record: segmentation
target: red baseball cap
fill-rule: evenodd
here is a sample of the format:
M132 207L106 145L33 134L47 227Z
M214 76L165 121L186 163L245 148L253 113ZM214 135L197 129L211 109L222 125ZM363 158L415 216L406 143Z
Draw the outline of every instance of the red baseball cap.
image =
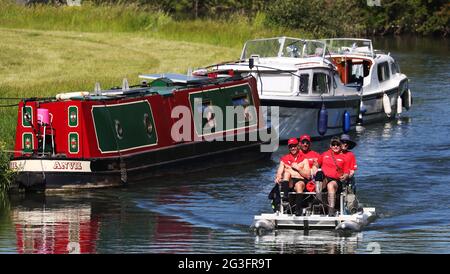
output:
M297 138L290 138L288 141L288 145L298 145L298 141Z
M300 142L304 140L306 140L310 142L311 142L311 137L309 135L305 134L301 136L300 137Z

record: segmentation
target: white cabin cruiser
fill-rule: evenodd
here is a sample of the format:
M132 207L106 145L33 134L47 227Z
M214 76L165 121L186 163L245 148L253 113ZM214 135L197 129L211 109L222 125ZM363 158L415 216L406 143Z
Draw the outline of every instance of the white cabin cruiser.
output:
M362 122L367 123L374 122L395 117L396 115L401 114L404 107L408 111L412 104L412 97L408 85L408 79L406 75L401 73L398 63L390 55L373 49L372 41L368 39L342 38L324 39L324 41L327 45L327 58L335 65L340 76L341 81L347 86L362 87L361 91L362 95L362 103L360 111Z
M205 75L209 73L216 73L219 77L230 72L245 75L253 75L257 80L260 99L263 106L274 106L279 107L279 125L272 124L278 130L280 140L285 140L305 134L315 137L336 135L352 130L356 125L359 114L361 96L354 88L345 86L333 64L325 58L326 45L323 41L305 40L287 37L270 38L246 41L239 61L223 63L210 66L194 71L194 75Z

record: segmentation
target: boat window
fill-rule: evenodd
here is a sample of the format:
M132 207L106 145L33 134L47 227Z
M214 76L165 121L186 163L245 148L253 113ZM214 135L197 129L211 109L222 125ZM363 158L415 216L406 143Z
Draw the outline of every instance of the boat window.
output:
M351 67L351 77L349 82L358 82L360 78L364 78L364 68L363 63L353 63Z
M308 94L309 92L309 74L301 74L300 76L299 93L302 94Z
M144 126L148 136L150 137L152 135L153 131L153 125L151 121L148 113L145 113L144 116L143 123L144 121Z
M304 44L303 40L296 39L286 38L284 44L282 54L281 56L284 57L298 58L302 57L302 52Z
M391 68L392 75L393 74L399 73L397 71L397 67L395 63L392 62L391 64L390 62Z
M400 73L400 68L398 63L394 61L395 62L390 63L391 65L391 73L393 74Z
M251 41L247 42L243 51L241 58L245 59L250 57L252 55L258 55L262 58L269 57L277 57L279 53L280 49L281 44L282 45L283 41L278 39L268 39L266 40L259 40Z
M377 70L378 74L378 78L380 82L382 82L390 79L389 70L389 66L388 62L384 62L379 64L378 65Z
M314 73L313 80L312 94L316 94L329 93L330 88L331 80L328 74L322 73Z
M252 121L255 116L255 114L250 110L252 110L250 101L248 95L241 95L243 96L235 97L232 99L233 103L233 106L238 107L238 106L242 106L244 112L242 116L244 119L243 121L237 121L240 122L244 122L246 123Z
M202 123L204 128L211 128L211 129L215 128L216 124L215 118L215 114L212 107L212 102L210 101L203 101L202 104L202 111L203 123Z
M115 125L115 129L117 138L121 139L119 140L123 139L123 129L119 120L115 119L117 120L114 120Z
M243 95L243 96L236 97L232 99L233 105L234 106L244 106L244 107L249 105L248 95L247 97L247 95Z

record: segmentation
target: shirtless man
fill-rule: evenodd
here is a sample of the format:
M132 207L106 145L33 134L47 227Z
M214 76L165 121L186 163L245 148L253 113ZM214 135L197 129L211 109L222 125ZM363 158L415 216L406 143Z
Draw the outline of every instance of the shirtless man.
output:
M299 145L300 149L299 153L300 155L299 160L297 163L293 164L293 167L299 170L303 168L300 163L304 161L305 159L308 164L309 164L310 172L309 177L303 177L307 180L308 180L313 176L316 174L318 167L318 161L320 157L320 154L315 151L314 152L311 148L311 138L309 135L305 134L305 135L300 136L300 141Z
M310 177L310 172L309 165L305 164L299 166L297 163L297 168L293 168L292 165L300 161L299 157L301 157L299 153L298 141L295 137L288 140L289 153L281 157L279 166L276 173L275 182L276 183L281 185L282 191L287 196L287 192L295 186L296 191L303 192L305 185L300 183L297 187L296 183L300 181L305 177Z

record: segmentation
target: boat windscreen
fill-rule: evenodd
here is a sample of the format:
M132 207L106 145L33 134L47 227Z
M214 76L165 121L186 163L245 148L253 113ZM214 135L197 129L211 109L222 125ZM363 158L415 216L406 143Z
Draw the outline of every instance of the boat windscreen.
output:
M373 50L371 40L363 39L329 39L325 40L327 47L331 54L354 54L369 55L373 55Z
M323 57L324 55L325 44L321 41L296 39L297 38L280 37L282 38L275 38L252 40L247 42L241 55L241 59L249 59L252 55L256 55L261 58L276 57L301 58L316 56Z
M257 55L262 58L271 57L278 57L280 48L283 44L284 39L280 38L278 39L270 39L256 40L248 41L246 44L241 56L241 59L245 59L249 58L253 55Z
M325 45L323 42L317 41L306 41L305 44L303 51L303 57L311 57L315 56L319 57L323 57L325 53Z

